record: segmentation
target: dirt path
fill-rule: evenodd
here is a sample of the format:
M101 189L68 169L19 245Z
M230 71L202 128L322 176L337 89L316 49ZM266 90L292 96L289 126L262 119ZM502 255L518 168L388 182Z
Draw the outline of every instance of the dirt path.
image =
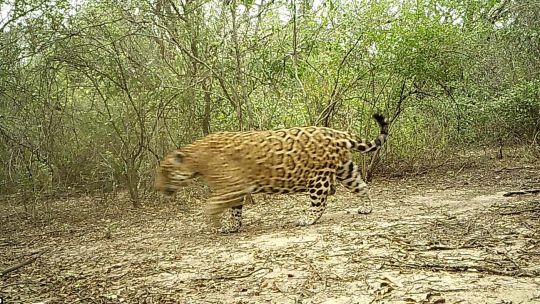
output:
M209 233L199 208L194 204L187 207L183 204L165 203L148 206L141 210L122 211L124 207L96 206L93 198L68 199L51 205L48 212L31 218L13 206L2 209L0 244L0 270L17 263L44 249L49 250L31 263L0 278L0 293L6 303L330 303L540 303L540 195L532 194L504 197L506 191L527 188L540 188L540 167L529 166L521 168L481 168L421 177L376 181L370 189L374 212L367 215L355 214L353 210L363 202L341 189L318 224L310 227L294 227L308 199L302 196L255 197L255 204L246 208L244 227L240 234L216 235Z

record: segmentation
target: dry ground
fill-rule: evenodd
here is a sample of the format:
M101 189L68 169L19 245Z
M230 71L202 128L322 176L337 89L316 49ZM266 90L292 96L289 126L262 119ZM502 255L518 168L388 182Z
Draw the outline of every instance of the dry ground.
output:
M364 202L341 189L318 224L310 227L295 227L295 223L309 199L303 196L255 197L256 203L246 208L243 231L232 235L217 235L209 233L201 213L201 199L178 196L175 201L153 202L138 210L128 208L129 204L119 199L114 202L101 202L91 197L65 199L38 206L34 214L25 213L20 206L4 202L0 208L0 271L33 257L38 257L31 263L0 277L0 293L6 303L477 303L540 303L540 194L530 194L504 197L505 191L540 187L540 167L539 163L519 164L490 163L480 165L472 163L452 171L443 170L422 175L377 180L371 184L370 193L374 212L365 216L350 211Z

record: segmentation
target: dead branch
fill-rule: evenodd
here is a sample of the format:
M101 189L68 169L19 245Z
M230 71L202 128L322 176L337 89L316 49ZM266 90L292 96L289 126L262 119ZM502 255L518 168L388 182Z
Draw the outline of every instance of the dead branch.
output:
M520 210L504 212L499 213L502 215L513 215L530 212L536 212L540 211L540 207L536 207L538 208L528 208Z
M510 191L503 194L503 196L507 197L512 196L518 195L531 194L540 193L540 189L528 189L524 190Z
M208 278L197 278L192 280L196 281L213 280L232 280L245 278L250 276L262 270L269 270L269 272L270 272L274 271L270 268L266 267L260 267L248 273L240 275L224 276L215 276Z
M431 263L406 263L402 264L396 263L389 263L388 266L412 268L418 269L422 269L434 271L461 272L474 271L496 275L505 276L532 277L536 277L540 276L540 272L536 271L528 271L520 269L510 270L501 270L490 267L478 265L446 265Z
M88 230L86 229L57 229L59 230L54 230L41 233L32 235L29 236L32 237L40 237L49 235L54 234L59 234L63 233L68 234L72 234L76 232L80 232ZM29 253L32 254L34 253ZM28 255L30 254L25 254Z
M527 169L532 169L535 167L531 166L521 166L517 167L505 167L494 170L494 172L501 173L499 172L508 171L518 170Z
M0 239L0 246L11 246L16 243L15 242L11 240L7 239Z
M452 250L467 249L479 247L480 246L464 245L466 244L459 246L448 246L440 244L436 245L427 246L423 251L439 251Z
M42 255L50 249L46 249L37 253L31 257L25 260L24 261L9 267L1 272L0 275L0 276L4 276L9 273L14 271L31 263L41 256Z

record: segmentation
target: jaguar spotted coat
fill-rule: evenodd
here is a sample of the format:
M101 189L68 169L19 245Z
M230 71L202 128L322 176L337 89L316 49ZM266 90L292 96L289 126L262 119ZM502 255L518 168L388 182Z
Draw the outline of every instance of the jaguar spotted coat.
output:
M311 207L299 224L310 225L316 222L324 212L328 196L334 194L336 181L355 193L360 193L366 188L366 184L362 179L358 167L352 160L351 150L363 153L377 151L386 140L388 133L388 124L382 115L376 114L372 116L380 125L380 134L372 141L359 138L352 134L324 127L300 127L270 131L222 132L209 135L190 144L167 154L156 169L155 189L171 195L188 181L198 176L203 177L214 190L213 196L208 200L206 210L215 227L219 226L221 213L229 208L232 214L232 223L222 228L222 232L236 232L241 226L242 208L246 195L250 193L291 193L308 192L311 199Z

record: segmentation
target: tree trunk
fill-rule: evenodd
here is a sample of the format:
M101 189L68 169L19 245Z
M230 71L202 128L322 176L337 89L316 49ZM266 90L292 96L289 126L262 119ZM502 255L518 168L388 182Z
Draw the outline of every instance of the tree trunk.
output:
M140 208L141 206L139 195L138 183L139 177L137 171L131 165L127 165L126 172L126 179L128 191L130 199L131 202L134 208Z
M202 84L204 92L204 111L202 119L202 131L204 136L210 134L211 109L211 82L210 78L207 78Z

